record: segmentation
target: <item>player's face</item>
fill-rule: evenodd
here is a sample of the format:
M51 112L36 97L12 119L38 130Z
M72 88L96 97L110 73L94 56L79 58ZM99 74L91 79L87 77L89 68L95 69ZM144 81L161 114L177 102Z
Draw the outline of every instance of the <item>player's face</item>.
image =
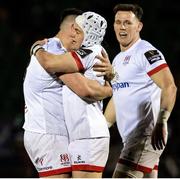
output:
M84 37L84 33L82 29L81 29L77 23L74 23L73 26L73 30L75 34L73 40L73 44L72 42L73 47L71 47L75 50L79 49L81 47Z
M116 36L117 39L120 44L121 49L122 51L126 50L132 46L139 38L139 34L142 28L142 23L140 22L132 11L118 11L115 16L114 27L114 29Z

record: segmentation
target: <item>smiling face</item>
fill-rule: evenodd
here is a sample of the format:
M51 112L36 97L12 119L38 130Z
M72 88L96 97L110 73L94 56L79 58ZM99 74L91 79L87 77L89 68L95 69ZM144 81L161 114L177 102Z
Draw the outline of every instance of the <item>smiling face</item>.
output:
M116 36L117 39L120 44L121 51L124 51L131 47L140 37L140 32L142 28L143 25L142 24L135 15L132 11L118 11L115 16L114 27L114 29Z

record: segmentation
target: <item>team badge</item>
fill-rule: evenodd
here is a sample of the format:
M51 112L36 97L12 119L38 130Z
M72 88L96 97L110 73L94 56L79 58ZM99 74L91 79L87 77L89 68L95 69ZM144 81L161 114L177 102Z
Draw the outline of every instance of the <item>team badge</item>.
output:
M149 63L152 64L160 60L162 60L161 56L157 50L151 50L144 53L144 54Z
M125 65L129 64L129 63L131 56L126 56L123 61L123 65Z
M93 51L89 49L81 48L80 49L76 51L78 55L79 54L81 57L82 58L83 58L92 53Z

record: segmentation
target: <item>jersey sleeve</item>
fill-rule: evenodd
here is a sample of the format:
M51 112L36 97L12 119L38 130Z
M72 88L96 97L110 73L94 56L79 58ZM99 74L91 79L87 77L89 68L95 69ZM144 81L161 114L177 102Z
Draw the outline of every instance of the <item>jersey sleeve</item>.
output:
M147 49L143 51L144 52L140 54L143 55L139 58L143 60L141 62L143 66L143 67L148 75L148 76L152 76L154 74L158 72L162 69L166 67L168 67L168 66L162 53L158 50L154 48L152 49Z
M76 51L72 51L71 54L74 58L80 71L84 70L82 71L84 71L90 68L96 63L95 57L97 54L92 50L94 49L88 48L82 48Z
M102 47L97 45L98 46L94 46L87 48L82 48L76 51L72 52L71 53L76 60L76 63L80 63L83 68L85 72L84 75L88 78L93 80L97 80L100 84L104 85L104 77L97 77L97 71L96 73L93 69L93 67L96 63L100 63L100 60L96 58L96 56L101 54Z
M71 51L73 52L70 52L74 59L76 63L79 70L80 71L84 71L85 69L83 64L80 58L76 52L75 51Z

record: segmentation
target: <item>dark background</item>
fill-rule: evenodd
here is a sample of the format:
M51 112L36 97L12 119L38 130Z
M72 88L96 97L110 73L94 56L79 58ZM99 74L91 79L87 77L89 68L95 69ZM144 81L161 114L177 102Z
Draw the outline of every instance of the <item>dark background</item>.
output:
M89 10L99 13L107 19L108 25L104 46L108 52L111 60L119 51L119 47L114 35L113 26L114 15L112 10L115 4L127 2L134 3L138 3L144 8L144 15L143 19L144 25L141 35L142 38L149 41L163 53L167 62L170 67L175 79L176 85L179 86L180 80L180 41L180 23L179 19L180 15L179 7L180 3L173 3L173 1L161 0L148 1L146 0L133 1L109 0L32 0L20 2L19 0L14 1L6 0L0 0L0 88L0 177L37 177L37 174L27 156L24 150L22 141L23 133L22 126L24 119L23 115L24 105L23 93L22 89L24 73L29 60L29 50L33 42L39 39L51 37L55 35L58 31L60 14L63 8L76 7L86 11ZM167 147L162 156L159 168L159 177L180 177L180 131L180 125L179 98L179 93L178 93L175 107L169 120L169 139ZM121 147L121 140L115 125L110 129L111 135L111 143L109 159L104 173L104 177L111 177L116 162L118 158ZM106 105L108 100L103 103Z

